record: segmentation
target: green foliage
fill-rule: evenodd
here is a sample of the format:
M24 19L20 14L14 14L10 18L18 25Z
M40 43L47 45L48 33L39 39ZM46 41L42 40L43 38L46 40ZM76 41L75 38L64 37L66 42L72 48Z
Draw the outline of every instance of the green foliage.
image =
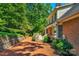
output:
M7 22L1 19L0 20L0 26L4 26L6 23Z
M44 36L43 42L49 43L53 41L46 35L47 36Z
M40 33L44 31L42 30L44 30L46 25L47 25L47 21L46 18L48 17L49 13L48 11L51 11L52 9L50 5L51 4L37 4L33 3L35 4L27 4L30 6L28 7L30 11L28 11L28 16L27 14L28 17L26 18L30 19L27 21L29 21L31 26L32 26L31 32L32 34L38 32Z
M16 33L12 33L4 32L0 32L0 36L6 36L4 35L11 36L15 36L19 37L23 35Z
M59 52L61 53L59 54L64 54L68 55L69 54L69 50L73 48L71 44L66 40L68 39L53 39L52 44L53 47Z
M0 23L0 24L4 26L2 26L2 28L5 27L7 28L5 30L10 32L14 32L18 30L22 30L21 32L25 33L24 32L26 33L27 30L30 29L29 24L28 26L28 21L26 15L26 10L27 12L26 8L28 8L26 6L28 5L24 4L12 4L8 3L10 4L0 4L0 20L1 18ZM6 21L6 25L4 25L2 24L5 24ZM4 23L1 22L4 21ZM16 28L17 30L15 30ZM12 29L11 30L11 28L12 28ZM19 32L20 32L21 31L19 31Z
M52 7L51 9L50 4L34 4L36 3L32 4L31 3L27 4L23 4L21 3L19 4L15 3L17 4L9 3L3 4L5 3L1 4L0 5L0 31L15 32L25 33L29 33L29 34L33 35L33 33L38 32L42 32L44 30L45 26L47 23L46 24L46 19L49 14L49 12L47 12L52 10Z
M25 34L22 30L10 28L4 27L0 27L0 31L3 32L13 33L24 34Z

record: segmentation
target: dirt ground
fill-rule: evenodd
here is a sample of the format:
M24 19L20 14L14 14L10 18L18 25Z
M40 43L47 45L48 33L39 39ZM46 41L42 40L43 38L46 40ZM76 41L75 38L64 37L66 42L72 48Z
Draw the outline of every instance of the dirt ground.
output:
M29 37L25 39L21 41L21 42L14 45L8 49L3 51L4 52L0 52L0 56L55 56L56 54L54 49L52 49L50 45L46 43L40 42L36 42L32 41L32 39L33 38Z

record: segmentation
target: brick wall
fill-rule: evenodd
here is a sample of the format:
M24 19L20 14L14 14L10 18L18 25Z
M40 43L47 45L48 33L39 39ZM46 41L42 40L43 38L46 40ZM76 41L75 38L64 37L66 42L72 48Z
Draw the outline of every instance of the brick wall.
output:
M79 55L79 18L74 18L76 19L73 19L69 21L63 23L63 34L67 37L69 42L73 45L76 50L77 55Z

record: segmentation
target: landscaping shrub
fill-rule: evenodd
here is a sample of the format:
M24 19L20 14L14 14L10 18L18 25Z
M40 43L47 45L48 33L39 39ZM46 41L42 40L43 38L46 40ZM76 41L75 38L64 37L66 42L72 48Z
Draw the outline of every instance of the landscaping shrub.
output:
M44 36L43 42L48 43L52 42L51 38L46 35L47 36Z
M60 55L71 55L69 52L69 50L73 48L71 44L66 40L68 39L53 39L52 43L51 43L53 48L55 48Z

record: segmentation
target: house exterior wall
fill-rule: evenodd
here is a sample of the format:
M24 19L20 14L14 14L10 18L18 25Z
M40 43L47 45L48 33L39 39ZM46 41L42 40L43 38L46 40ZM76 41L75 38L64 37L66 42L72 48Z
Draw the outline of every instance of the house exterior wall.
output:
M73 19L69 21L63 23L63 33L66 37L68 40L73 46L76 50L77 55L79 55L79 18L74 18L76 19Z
M67 38L68 40L73 46L76 49L76 54L79 55L79 17L78 18L72 19L72 20L65 22L62 25L63 26L63 29L62 30L59 30L59 28L58 27L56 29L57 29L57 35L55 36L60 37L58 35L60 35L61 34L65 36L65 38ZM52 20L56 20L54 22L52 22L52 24L55 23L56 21L65 17L72 15L76 13L79 12L79 4L76 4L68 7L69 8L61 9L61 10L57 10L56 15L53 15L54 18ZM48 28L48 34L50 34L54 32L52 30L50 30L51 28ZM63 31L63 33L60 32ZM65 19L63 19L64 21ZM54 29L52 28L52 29ZM55 16L55 17L54 16ZM58 25L57 25L58 26Z

